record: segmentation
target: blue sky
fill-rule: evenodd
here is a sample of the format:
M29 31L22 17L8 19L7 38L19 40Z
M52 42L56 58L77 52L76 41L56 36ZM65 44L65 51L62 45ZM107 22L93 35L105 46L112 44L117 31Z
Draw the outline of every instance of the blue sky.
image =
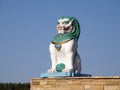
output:
M90 74L94 76L107 76L120 75L120 0L74 0L76 1L70 0L14 0L0 0L0 82L29 82L31 78L39 78L41 73L45 72L49 69L51 65L48 47L49 47L49 44L57 32L56 29L56 23L59 17L64 16L73 16L77 18L80 23L81 27L81 34L79 39L79 43L78 51L81 57L82 61L82 73L86 73Z

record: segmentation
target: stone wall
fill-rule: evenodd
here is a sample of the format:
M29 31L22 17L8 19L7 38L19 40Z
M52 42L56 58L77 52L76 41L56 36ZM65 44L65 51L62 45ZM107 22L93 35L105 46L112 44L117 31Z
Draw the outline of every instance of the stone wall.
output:
M120 90L120 76L93 76L91 77L61 77L57 78L59 77L53 78L35 78L31 79L30 83L31 85L31 86L30 90Z

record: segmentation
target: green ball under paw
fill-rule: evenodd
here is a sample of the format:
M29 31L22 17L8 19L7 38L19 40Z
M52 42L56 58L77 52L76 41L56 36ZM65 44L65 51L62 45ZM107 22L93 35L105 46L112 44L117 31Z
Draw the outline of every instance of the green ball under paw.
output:
M59 64L57 64L56 67L56 71L59 72L63 72L61 71L65 68L65 64L61 63Z

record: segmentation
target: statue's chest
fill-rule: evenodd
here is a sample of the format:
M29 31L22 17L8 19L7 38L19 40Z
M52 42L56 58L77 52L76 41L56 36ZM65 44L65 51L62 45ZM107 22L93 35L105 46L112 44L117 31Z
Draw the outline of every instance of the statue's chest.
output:
M56 50L59 54L61 52L65 52L66 50L70 48L71 45L69 43L59 44L61 43L58 43L54 44L55 51Z
M68 41L56 43L54 42L51 43L54 44L54 48L58 51L62 51L60 50L65 51L63 50L69 48L69 46L72 46L68 43L72 41L71 40L68 40Z

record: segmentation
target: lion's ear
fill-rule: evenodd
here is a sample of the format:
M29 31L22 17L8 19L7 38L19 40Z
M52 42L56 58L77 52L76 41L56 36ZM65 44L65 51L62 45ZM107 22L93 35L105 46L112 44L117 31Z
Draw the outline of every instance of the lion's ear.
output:
M74 20L73 18L69 23L70 23L71 26Z
M70 21L67 25L67 26L71 26L73 23L74 19L70 20Z

